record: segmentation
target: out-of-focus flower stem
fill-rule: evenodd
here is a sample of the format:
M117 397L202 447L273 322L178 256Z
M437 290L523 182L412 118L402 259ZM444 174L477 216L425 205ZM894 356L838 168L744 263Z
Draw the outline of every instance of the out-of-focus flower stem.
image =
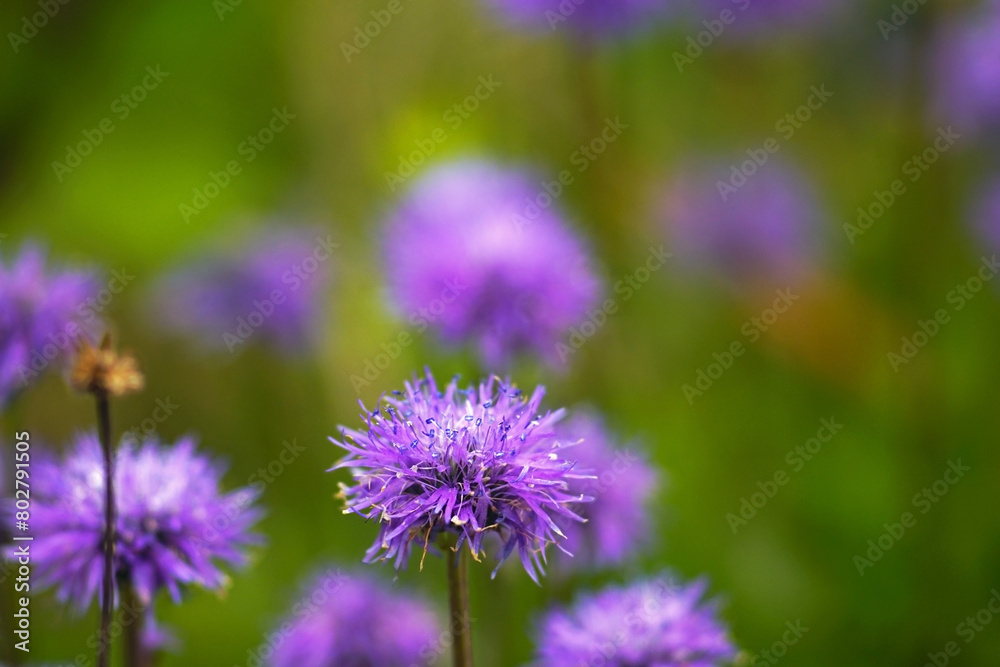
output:
M104 550L104 567L102 587L100 631L100 640L98 644L97 663L99 667L107 667L110 663L110 645L111 639L109 631L114 597L114 547L116 539L115 524L114 461L110 435L111 427L109 398L106 391L94 392L97 404L98 429L104 460L105 486L105 525L103 546Z

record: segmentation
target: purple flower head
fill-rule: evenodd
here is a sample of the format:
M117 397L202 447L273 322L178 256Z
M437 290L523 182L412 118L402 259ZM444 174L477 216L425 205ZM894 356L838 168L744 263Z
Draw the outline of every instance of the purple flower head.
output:
M565 458L561 450L569 444L558 438L555 427L564 411L539 413L544 388L538 387L529 399L511 385L494 377L473 388L459 389L457 377L441 392L429 371L426 378L406 383L404 392L393 392L374 412L362 414L365 430L342 429L343 442L330 439L349 454L332 469L351 468L355 484L341 486L347 512L379 521L380 535L367 553L366 562L394 559L396 568L404 568L414 541L425 550L442 532L457 535L456 550L466 546L478 561L486 535L496 533L503 545L497 559L501 564L516 547L527 573L536 581L544 568L546 546L565 537L556 522L581 521L569 505L591 499L569 491L572 482L589 477L574 470L574 462Z
M441 630L435 614L424 600L414 595L401 592L369 576L360 574L345 575L333 568L313 577L295 605L295 612L282 626L282 638L268 663L273 667L347 667L371 665L381 667L424 667L433 663L434 653L428 649L436 644Z
M667 575L657 579L637 582L625 587L609 587L597 593L584 596L570 609L550 612L543 620L538 635L537 666L542 667L576 667L599 664L608 667L713 667L734 660L737 651L729 639L727 629L717 618L714 604L700 602L706 586L702 581L680 586Z
M257 234L250 243L235 253L208 257L168 276L161 283L157 299L161 315L158 319L165 329L194 337L204 349L211 351L225 349L232 353L244 348L247 342L260 342L292 355L303 352L315 342L318 328L324 318L323 297L330 273L327 261L336 246L329 235L314 230L273 228Z
M573 451L579 467L592 473L596 479L574 480L570 485L570 492L594 498L593 502L579 508L579 512L588 522L584 524L568 522L564 527L567 536L566 548L575 557L560 560L560 565L571 567L582 566L611 566L623 563L649 539L649 508L659 481L659 474L632 448L616 446L600 418L592 412L578 411L559 428L560 435L568 442L578 442Z
M560 217L540 184L524 172L506 169L485 162L464 161L433 168L418 181L388 222L385 234L385 254L392 294L411 322L421 320L434 326L447 342L475 344L488 365L501 365L517 352L531 351L554 363L557 358L556 343L566 330L583 319L601 291L584 245ZM539 210L534 203L541 192L551 204Z
M218 488L223 469L207 457L197 453L192 439L184 438L171 447L149 441L136 448L123 443L116 456L117 535L115 564L117 581L131 585L146 604L163 587L178 602L182 585L194 584L217 590L229 581L219 566L220 562L236 567L247 564L245 548L260 541L250 530L262 514L253 504L258 494L248 487L226 494ZM41 584L56 587L59 599L84 610L98 594L102 578L102 558L104 479L101 450L95 434L80 434L63 461L43 458L33 467L33 506L32 525L36 536L32 552Z
M734 36L747 37L755 36L768 37L778 34L809 34L829 24L831 20L851 9L852 0L689 0L699 21L709 21L721 31L720 36L729 33ZM709 29L708 25L698 24L699 29Z
M604 38L622 34L647 25L650 21L662 18L670 7L678 3L674 0L488 0L489 4L505 18L515 24L530 29L553 31L565 28L585 38Z
M960 132L1000 128L1000 5L1000 1L994 0L984 3L976 9L957 16L942 26L937 36L933 59L934 102L936 114L942 122L954 123Z
M734 176L731 167L719 165L714 167L694 166L679 176L668 188L663 216L677 250L676 256L693 268L720 275L736 284L759 281L772 282L798 278L809 272L816 260L821 214L811 187L799 173L780 163L770 162L742 181ZM743 183L736 188L731 182Z
M87 302L98 290L97 276L89 272L56 270L45 266L44 252L30 244L7 266L0 259L0 408L7 404L32 381L71 352L76 338L88 330L83 326L94 320L93 310L88 308Z

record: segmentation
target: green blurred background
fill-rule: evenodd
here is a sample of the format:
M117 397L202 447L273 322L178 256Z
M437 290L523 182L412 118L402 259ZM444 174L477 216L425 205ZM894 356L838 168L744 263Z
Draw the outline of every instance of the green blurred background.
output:
M25 44L0 52L0 251L6 259L27 239L41 240L59 260L123 270L137 276L106 313L146 371L147 388L114 406L116 430L138 424L165 397L180 406L157 430L167 440L195 431L204 449L229 459L228 487L242 484L293 438L307 448L264 492L266 546L223 597L194 590L181 607L160 599L158 613L185 645L163 665L244 665L294 599L302 576L331 560L392 575L391 567L359 563L376 530L340 512L335 475L323 472L340 454L325 438L357 418L353 375L406 326L386 307L378 254L379 224L402 190L389 191L384 174L439 126L448 132L431 161L473 154L534 165L553 178L606 116L618 116L630 127L559 201L594 244L608 285L633 271L666 236L652 213L664 178L689 154L708 152L737 160L773 133L773 122L802 103L811 85L826 84L836 95L782 149L814 178L829 215L826 253L795 305L692 406L682 391L774 298L743 296L668 268L655 275L558 374L525 364L512 374L519 384L546 383L550 406L588 403L601 409L621 436L640 438L670 480L660 496L655 550L630 569L577 583L587 586L671 567L688 577L707 574L747 659L780 640L787 621L810 628L779 662L791 665L922 665L951 640L961 644L956 665L994 665L1000 652L1000 622L964 644L955 626L984 607L1000 577L1000 488L996 483L998 286L989 285L909 363L893 373L886 355L945 303L948 291L974 274L982 255L963 218L984 158L969 145L949 153L866 233L850 244L841 227L899 174L900 164L931 141L920 103L925 36L938 8L927 7L899 34L884 42L875 24L891 3L863 2L858 17L822 36L754 42L720 39L681 74L672 60L692 30L679 24L595 49L581 48L562 31L534 36L502 26L475 1L403 0L404 10L348 64L339 46L385 2L247 2L223 6L210 0L140 3L71 1ZM235 243L250 220L295 218L323 223L338 243L327 333L318 355L293 363L259 349L226 359L199 356L149 327L148 288L160 272L200 248ZM520 665L530 657L532 619L554 596L511 565L491 584L485 566L474 569L475 634L480 665ZM52 375L21 400L4 425L61 448L75 430L93 426L93 406ZM70 662L96 627L96 610L81 618L62 610L49 593L35 595L32 662ZM871 568L860 577L854 559L958 458L972 470ZM269 118L276 107L295 115L292 123L199 214L186 222L179 211ZM361 397L369 403L427 363L441 377L478 373L474 360L421 335ZM790 473L790 482L735 534L725 518L780 469ZM116 127L70 174L56 175L51 164L108 116ZM844 427L801 471L794 473L784 457L831 417ZM456 130L443 117L489 75L502 85ZM141 83L148 66L169 74L122 120L111 110L114 99ZM443 602L443 568L431 558L423 573L412 567L399 578ZM0 9L5 34L38 8L32 1L8 0Z

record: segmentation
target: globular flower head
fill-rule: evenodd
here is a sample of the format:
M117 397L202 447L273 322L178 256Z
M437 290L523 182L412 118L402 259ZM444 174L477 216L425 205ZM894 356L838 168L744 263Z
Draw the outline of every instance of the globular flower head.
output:
M96 276L90 272L58 270L46 266L44 253L36 247L26 246L12 263L5 264L0 259L0 408L7 404L24 388L45 370L60 362L71 352L76 338L83 333L86 322L77 321L81 310L99 289Z
M666 15L671 5L677 5L676 0L586 0L582 2L568 3L564 0L487 0L494 9L511 22L529 29L551 31L565 28L580 36L588 38L604 38L620 35L647 25L653 20L659 19Z
M432 664L435 654L431 647L436 646L441 630L435 614L426 601L415 595L399 591L369 576L360 574L346 574L332 568L312 578L294 605L295 612L282 626L285 630L268 663L273 667L341 667L369 665L383 667L425 667Z
M659 483L659 475L644 459L634 446L618 447L600 417L591 411L576 411L560 428L560 434L567 442L576 442L573 451L579 467L593 474L593 479L572 481L570 490L580 495L594 498L593 502L578 507L580 515L587 519L586 523L567 523L564 530L567 536L566 548L574 557L560 560L560 564L568 567L613 566L626 562L650 539L650 505Z
M328 235L310 229L288 228L270 228L257 233L236 252L210 255L172 273L162 280L155 299L159 313L158 321L164 329L193 337L200 347L209 351L225 349L231 353L241 350L249 343L261 343L289 355L301 354L314 344L325 313L323 295L330 278L329 259L336 245Z
M935 113L939 122L954 123L959 132L975 132L987 129L1000 129L1000 39L996 38L1000 30L1000 0L988 0L975 9L951 19L942 25L937 36L931 66L933 74Z
M662 218L677 251L674 255L690 268L721 276L734 284L783 281L798 278L810 272L818 254L822 214L811 186L797 171L774 159L743 180L732 175L734 168L727 165L694 165L680 175L667 188Z
M186 437L171 447L148 441L136 448L124 443L116 455L115 486L117 503L115 565L117 580L131 585L142 600L148 603L159 589L166 589L177 602L183 585L193 584L217 590L229 581L219 565L241 566L247 563L246 548L260 539L249 531L262 514L254 505L257 493L247 487L227 494L218 488L223 469L207 457L196 452L194 442ZM98 594L103 573L104 477L102 453L95 434L79 435L63 461L41 458L33 468L33 503L32 526L36 536L32 552L41 583L56 588L59 599L84 610Z
M545 547L565 537L557 522L580 521L569 505L591 500L571 492L570 483L589 476L577 471L568 444L558 437L555 426L563 411L539 413L544 388L538 387L529 399L508 383L493 378L463 391L455 378L441 392L429 371L426 378L406 383L405 390L386 397L376 411L363 413L364 430L342 429L343 441L331 440L349 454L332 469L350 468L355 476L353 485L341 485L346 511L379 521L381 533L367 553L366 561L394 559L397 569L405 566L414 541L424 550L445 532L457 536L456 549L467 548L478 561L487 534L497 534L503 546L497 558L501 564L516 548L527 572L537 582L537 572L544 572Z
M714 604L701 602L706 585L701 581L686 585L677 584L668 574L657 579L637 582L623 587L609 587L597 593L583 596L569 609L550 612L542 621L538 634L537 667L575 667L600 664L609 667L713 667L731 662L736 656L736 650L729 638L727 628L718 620Z
M584 318L600 292L584 244L567 226L547 194L549 205L539 209L535 203L543 187L526 173L476 161L463 161L434 168L421 178L392 215L385 230L385 255L392 296L411 322L420 319L435 328L447 342L475 344L488 365L501 365L517 352L532 352L552 362L557 358L556 345L563 333Z

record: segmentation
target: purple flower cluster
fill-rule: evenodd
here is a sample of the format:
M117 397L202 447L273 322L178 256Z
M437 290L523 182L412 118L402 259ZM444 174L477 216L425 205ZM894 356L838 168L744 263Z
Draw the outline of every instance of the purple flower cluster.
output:
M683 172L668 188L663 215L679 259L693 268L721 275L734 283L765 281L771 282L797 278L809 272L817 257L821 212L811 187L798 172L780 162L771 162L740 181L729 167L696 165Z
M359 667L369 665L383 667L426 667L438 655L433 648L441 630L434 612L422 598L398 591L369 576L358 574L347 575L328 571L313 578L294 606L292 613L276 633L280 638L268 662L273 667Z
M664 16L671 5L677 3L666 0L487 0L499 13L514 24L534 29L557 30L564 26L578 34L588 37L606 37L620 34L647 25L650 21Z
M954 123L960 132L1000 128L1000 5L1000 0L988 0L976 9L952 19L943 26L938 35L931 65L934 82L934 106L941 122Z
M85 331L76 319L98 288L96 277L89 272L46 269L44 252L35 247L27 245L13 262L5 265L0 259L0 409L10 403L17 394L44 371L71 351L74 340Z
M566 550L573 554L573 558L561 559L560 565L574 567L618 565L635 556L639 548L649 539L650 504L659 482L659 474L633 449L616 447L600 418L590 411L577 412L560 427L560 435L568 442L577 442L573 451L579 467L592 473L595 479L574 480L570 487L571 492L594 498L593 502L579 508L579 512L588 522L568 524L564 529L567 536Z
M193 337L206 350L225 349L232 353L242 349L249 340L270 345L287 354L300 354L315 342L319 326L324 318L323 297L330 273L327 261L336 245L328 236L311 230L272 228L255 235L249 244L234 254L211 256L177 271L163 279L157 293L158 321L164 329Z
M559 438L555 427L563 412L538 413L545 389L539 386L527 400L516 388L495 378L463 391L455 378L441 392L429 371L426 378L406 383L405 392L396 392L374 411L362 415L364 430L342 429L343 441L331 440L349 454L332 469L351 469L355 484L342 486L346 510L380 522L380 535L367 553L366 561L394 559L397 569L405 566L415 540L424 550L443 532L457 535L456 549L467 547L478 560L487 534L497 534L504 545L498 558L500 564L516 549L528 574L536 581L544 568L546 546L565 537L556 522L579 521L569 505L592 499L571 492L570 485L589 476L576 471L561 449L569 445Z
M585 248L551 204L530 218L527 212L542 190L540 184L521 171L508 170L486 162L464 161L440 166L423 175L389 220L385 232L385 259L393 297L415 326L433 326L448 343L474 343L490 366L503 365L513 354L529 351L555 363L556 343L565 331L582 320L601 292Z
M117 497L117 540L115 550L116 579L130 584L146 604L164 587L178 602L182 585L195 584L212 589L220 588L228 581L218 562L237 567L247 564L246 547L258 543L260 538L249 531L262 514L254 505L257 493L247 487L227 494L219 490L222 468L207 457L197 453L191 439L183 439L170 448L150 441L135 449L124 444L118 451L115 473ZM79 435L63 461L44 458L34 463L32 526L37 536L32 549L40 583L56 588L59 599L84 610L99 593L102 577L104 475L101 448L94 433Z
M585 665L604 665L608 667L713 667L734 660L737 651L729 639L727 629L716 617L714 605L700 602L707 585L700 581L685 586L677 584L667 575L654 580L642 581L623 587L611 587L595 594L582 597L571 609L550 612L542 621L538 634L537 667L579 667Z

